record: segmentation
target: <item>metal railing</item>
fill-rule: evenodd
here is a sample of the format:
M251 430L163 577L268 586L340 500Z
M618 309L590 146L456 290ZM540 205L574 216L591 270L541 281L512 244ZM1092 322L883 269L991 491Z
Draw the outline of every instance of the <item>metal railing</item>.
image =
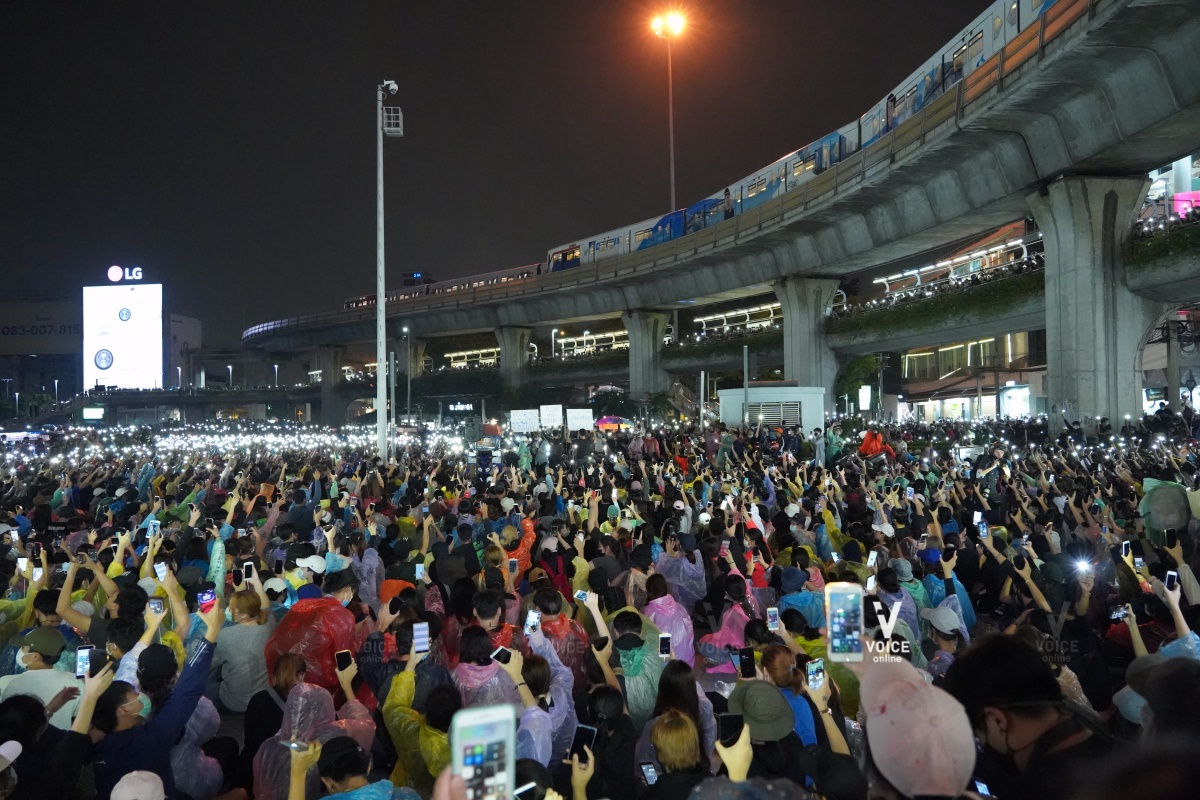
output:
M751 238L789 218L835 198L914 146L923 146L930 136L951 121L957 126L969 107L992 88L1003 88L1005 79L1032 59L1042 59L1047 44L1100 4L1116 0L1060 0L1020 35L941 96L888 133L808 181L759 206L697 232L645 250L526 279L389 303L389 314L469 307L508 299L619 280ZM361 322L373 324L375 310L371 308L320 313L267 322L248 328L242 335L243 344L265 334Z

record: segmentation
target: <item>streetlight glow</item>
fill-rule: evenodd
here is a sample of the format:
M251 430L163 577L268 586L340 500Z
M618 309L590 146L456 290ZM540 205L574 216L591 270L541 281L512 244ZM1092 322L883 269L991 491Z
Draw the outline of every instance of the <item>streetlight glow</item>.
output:
M651 25L652 29L656 35L664 38L668 35L677 37L680 36L686 24L686 19L684 15L678 12L670 12L664 15L656 16L652 21Z

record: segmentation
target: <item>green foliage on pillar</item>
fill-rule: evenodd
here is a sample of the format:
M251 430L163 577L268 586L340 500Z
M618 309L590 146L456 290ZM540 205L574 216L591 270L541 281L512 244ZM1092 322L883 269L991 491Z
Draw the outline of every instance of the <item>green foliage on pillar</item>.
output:
M1012 310L1024 303L1045 293L1045 271L1038 270L988 282L962 290L952 291L897 305L830 318L826 324L826 332L856 336L870 335L882 338L942 326L948 321L958 319L966 321L982 316L989 317Z
M1146 266L1162 258L1183 255L1200 255L1200 224L1189 224L1176 227L1169 231L1148 237L1129 240L1125 248L1124 263L1128 266L1137 267Z

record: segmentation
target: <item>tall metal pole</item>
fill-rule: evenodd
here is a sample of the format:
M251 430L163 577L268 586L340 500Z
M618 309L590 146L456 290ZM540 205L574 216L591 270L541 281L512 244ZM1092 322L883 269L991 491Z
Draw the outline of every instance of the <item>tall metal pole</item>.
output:
M411 424L411 375L412 369L411 346L411 332L405 335L406 343L406 392L407 396L406 401L406 414L409 424Z
M706 390L705 392L706 375L705 371L701 369L699 377L698 406L698 411L700 419L700 428L702 432L706 427L705 410Z
M378 455L384 458L387 448L386 386L384 382L384 371L386 359L386 304L384 235L383 154L383 112L384 88L381 84L377 89L377 257L376 284L376 395L375 399Z
M744 345L743 350L743 365L744 387L743 410L743 422L748 428L749 420L749 362L748 345Z
M673 212L676 208L675 155L673 113L673 78L671 38L667 35L668 75L669 136L670 184L670 208Z
M397 406L396 397L396 360L394 351L390 351L388 372L389 384L389 441L388 454L390 458L395 445L396 429L396 410Z

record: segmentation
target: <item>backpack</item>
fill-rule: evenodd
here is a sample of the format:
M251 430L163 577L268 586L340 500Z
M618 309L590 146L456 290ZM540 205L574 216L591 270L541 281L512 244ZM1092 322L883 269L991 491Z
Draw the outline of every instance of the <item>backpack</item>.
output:
M544 556L540 561L539 564L546 572L550 579L554 588L566 598L572 597L573 593L573 588L570 580L566 574L562 554L557 554L558 570L552 569Z

